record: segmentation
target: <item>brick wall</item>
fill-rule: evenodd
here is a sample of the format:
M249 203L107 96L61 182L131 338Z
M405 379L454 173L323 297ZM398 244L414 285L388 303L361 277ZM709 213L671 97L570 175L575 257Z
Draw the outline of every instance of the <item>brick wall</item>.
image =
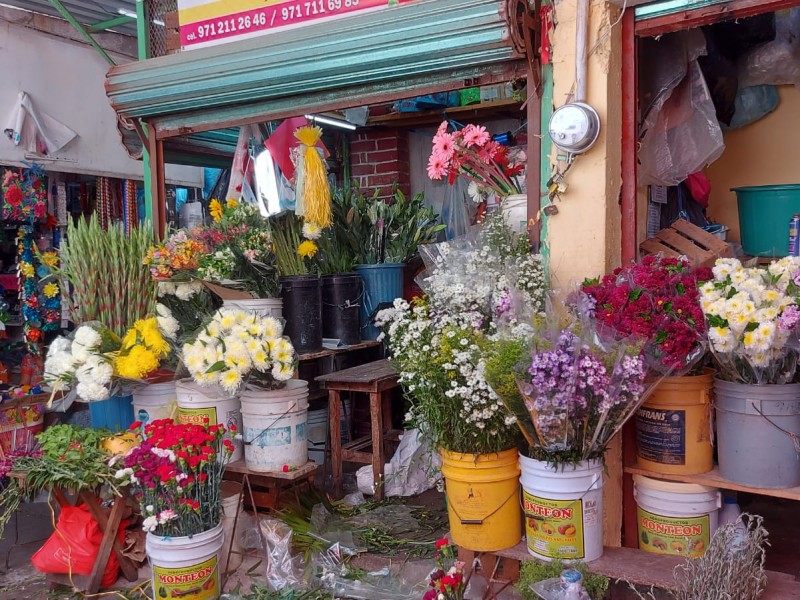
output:
M406 196L410 196L410 169L407 130L399 129L381 129L353 134L351 138L350 148L351 162L351 174L353 182L366 196L372 196L376 188L380 190L379 196L383 198L391 196L392 184L397 183L399 188Z

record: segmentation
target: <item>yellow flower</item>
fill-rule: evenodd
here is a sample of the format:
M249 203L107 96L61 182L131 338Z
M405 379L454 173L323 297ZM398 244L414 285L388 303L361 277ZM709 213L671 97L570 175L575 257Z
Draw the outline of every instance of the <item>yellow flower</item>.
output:
M301 242L297 249L297 254L304 258L312 258L316 254L318 250L318 246L314 242L310 240L306 240Z
M59 257L57 253L53 251L42 253L41 259L42 263L50 269L57 266L59 261Z
M209 210L210 214L215 222L220 222L222 218L223 212L223 208L220 202L216 199L212 199L209 204Z
M32 263L22 262L20 264L20 270L22 274L26 277L33 277L35 272Z
M157 355L149 350L139 345L132 347L127 355L121 355L116 358L114 364L115 371L120 377L128 379L140 379L159 368L159 359Z
M235 208L237 207L239 203L237 200L231 198L226 201L226 208L231 209Z
M52 282L45 285L43 289L44 295L48 298L53 298L57 296L59 292L59 288L57 284Z

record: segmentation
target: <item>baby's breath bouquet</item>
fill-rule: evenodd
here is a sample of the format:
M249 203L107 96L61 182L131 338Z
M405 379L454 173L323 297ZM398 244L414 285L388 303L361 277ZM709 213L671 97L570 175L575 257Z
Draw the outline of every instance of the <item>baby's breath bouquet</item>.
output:
M293 346L289 340L283 336L283 324L273 317L264 317L251 312L222 307L202 329L194 341L183 345L183 360L192 377L198 384L206 386L220 385L225 391L233 394L246 385L253 385L266 389L278 389L285 386L287 381L293 377L297 362Z
M403 385L411 400L410 419L439 447L455 452L484 454L515 447L519 436L514 416L507 411L500 398L487 383L485 357L498 335L498 324L507 320L509 298L513 296L537 314L543 310L546 287L542 258L531 254L530 243L511 232L500 215L490 218L479 231L452 241L423 247L422 254L428 268L419 281L427 297L413 305L397 299L392 309L379 312L378 320L384 330Z
M733 382L759 384L775 384L790 383L795 379L798 356L797 338L799 333L800 313L798 302L800 295L800 257L786 257L773 262L765 268L744 266L736 259L724 258L718 259L713 269L713 279L700 286L701 304L706 320L712 353L718 366L720 378Z

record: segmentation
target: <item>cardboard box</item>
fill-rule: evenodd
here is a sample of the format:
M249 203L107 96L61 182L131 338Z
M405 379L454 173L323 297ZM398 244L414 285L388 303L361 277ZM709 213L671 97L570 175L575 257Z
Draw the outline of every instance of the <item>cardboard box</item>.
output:
M481 86L480 91L480 103L486 103L495 102L505 98L505 84L497 84L493 85Z

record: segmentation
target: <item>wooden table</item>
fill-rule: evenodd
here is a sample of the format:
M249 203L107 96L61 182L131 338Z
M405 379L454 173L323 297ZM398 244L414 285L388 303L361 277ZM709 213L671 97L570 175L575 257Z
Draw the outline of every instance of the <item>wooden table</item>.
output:
M272 511L277 508L279 496L285 490L292 488L296 490L302 485L314 486L314 477L318 465L312 461L294 470L286 472L279 471L266 473L253 471L247 468L244 458L226 465L223 479L242 483L243 493L246 487L249 494L249 500L253 510L261 509Z
M400 432L392 431L391 414L391 390L399 386L398 375L388 360L384 359L318 377L315 379L329 391L329 433L334 490L337 494L341 492L342 470L342 462L348 461L366 464L372 464L376 499L383 499L383 478L385 459L384 443L389 439L398 440ZM370 394L371 435L354 440L343 446L339 435L342 403L340 394L344 391ZM362 449L371 445L372 452L366 452Z
M123 555L123 545L117 534L129 497L123 489L123 495L117 496L110 511L102 507L96 494L88 490L81 490L70 499L65 491L58 486L54 486L51 493L59 507L77 506L83 503L97 522L103 537L91 574L87 575L71 574L48 574L46 578L49 582L73 587L86 594L96 594L100 589L102 578L112 551L115 553L123 575L129 582L138 581L138 569L131 559ZM25 473L13 472L8 475L14 478L24 485Z

